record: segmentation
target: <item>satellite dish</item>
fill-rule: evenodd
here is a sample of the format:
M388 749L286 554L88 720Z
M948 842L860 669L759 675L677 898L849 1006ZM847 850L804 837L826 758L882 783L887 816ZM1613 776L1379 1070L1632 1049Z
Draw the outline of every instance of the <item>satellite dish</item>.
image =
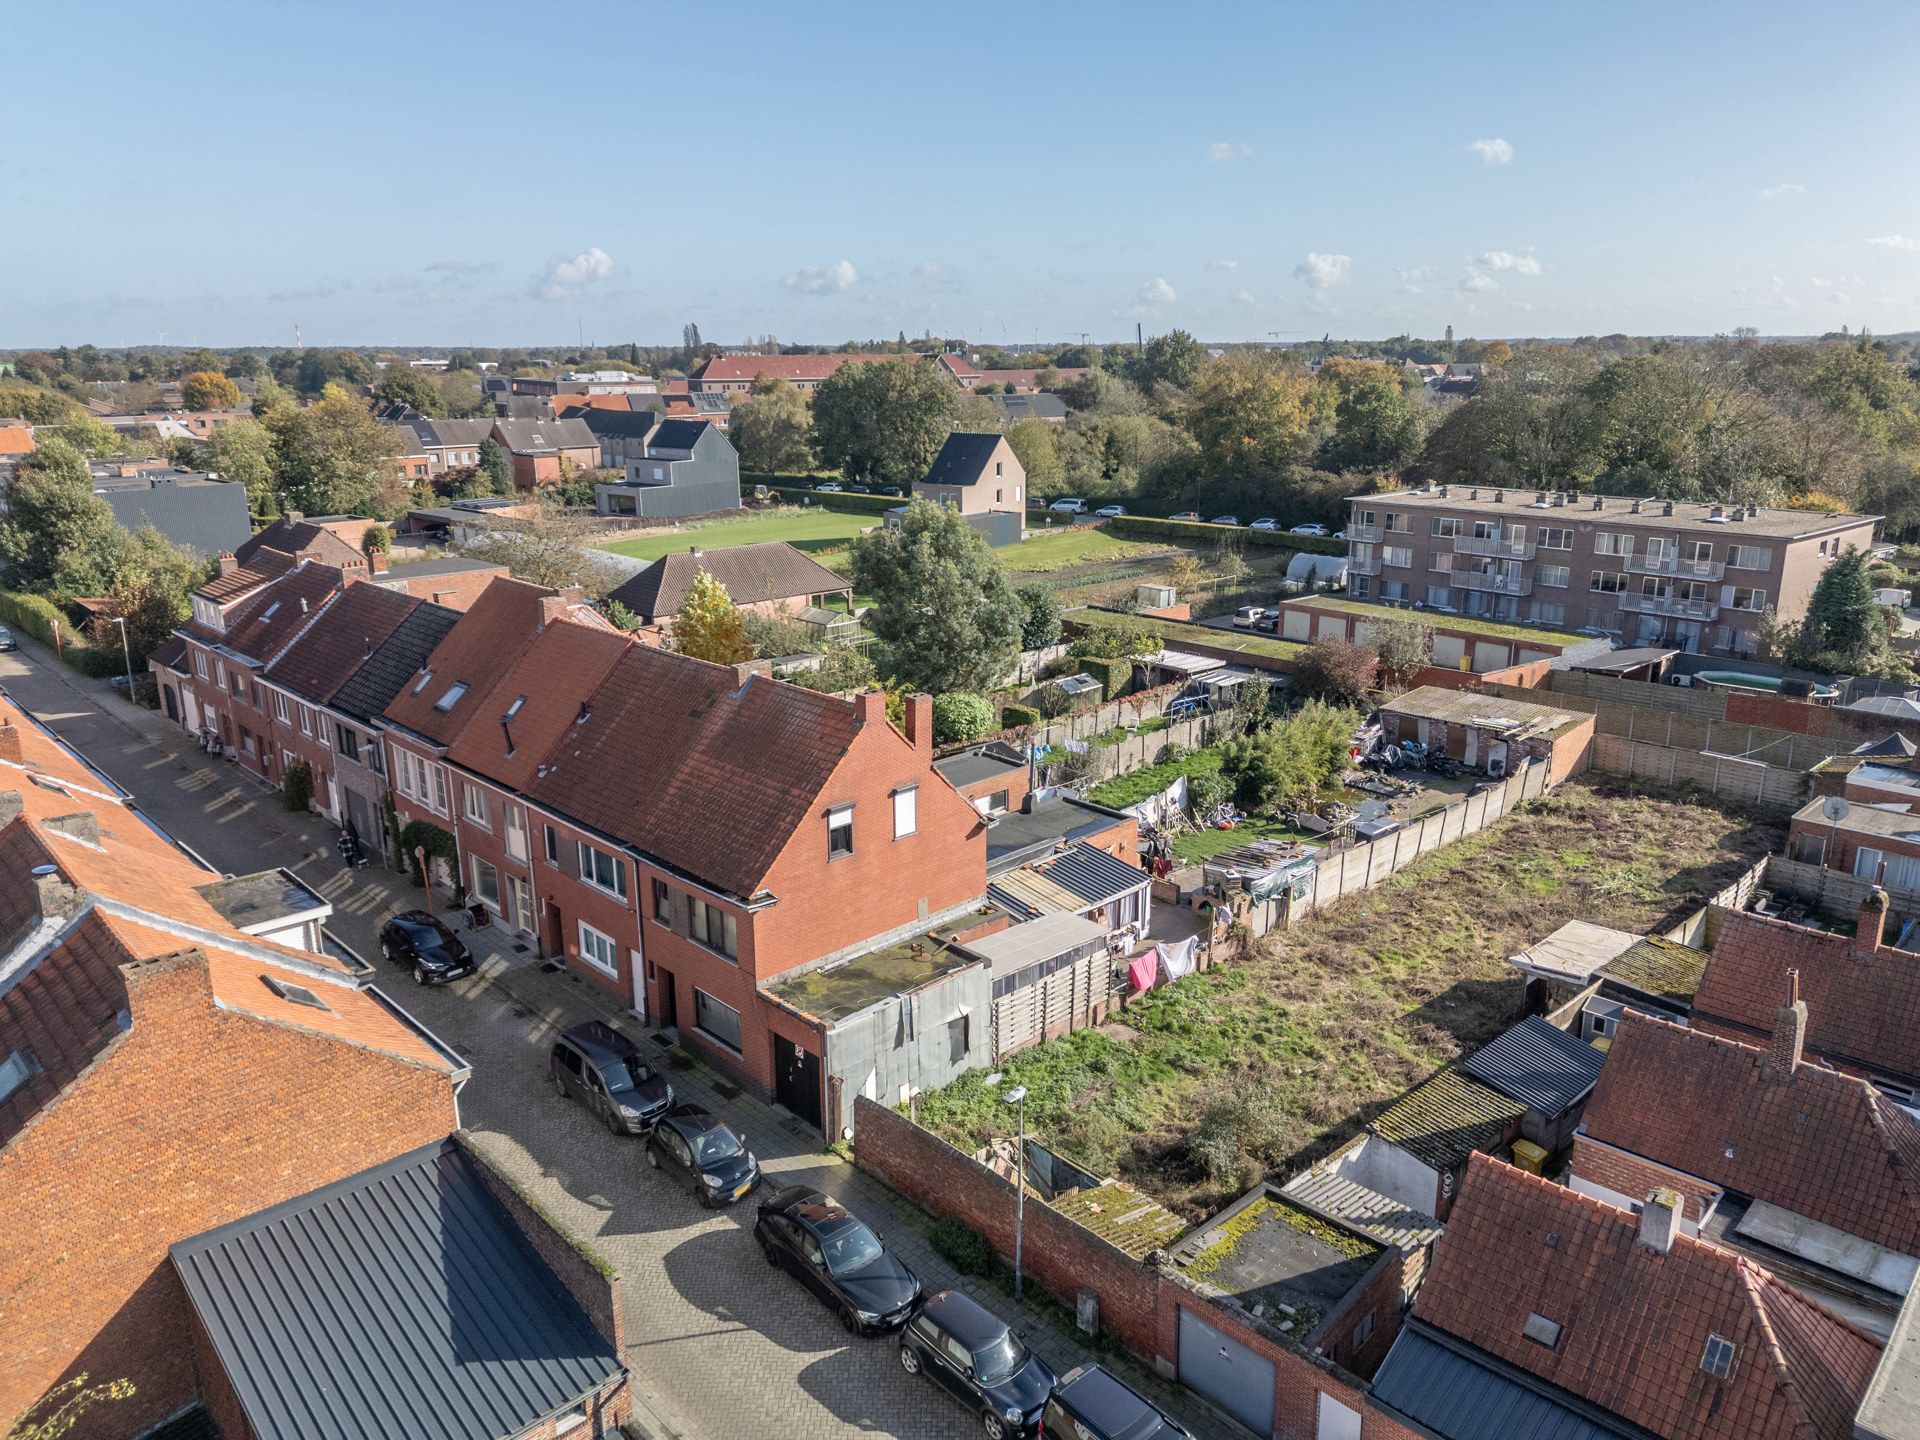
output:
M1822 813L1829 822L1836 823L1846 818L1850 809L1849 802L1842 796L1836 795L1826 797L1822 806Z

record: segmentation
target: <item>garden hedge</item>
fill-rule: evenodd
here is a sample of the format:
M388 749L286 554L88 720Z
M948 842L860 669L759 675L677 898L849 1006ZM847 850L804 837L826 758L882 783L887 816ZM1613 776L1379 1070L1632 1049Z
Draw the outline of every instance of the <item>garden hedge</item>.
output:
M1135 662L1129 658L1081 657L1078 662L1079 669L1102 682L1102 700L1112 700L1123 694L1131 683Z
M1232 528L1201 522L1192 522L1128 515L1104 521L1105 528L1116 535L1202 544L1233 536L1252 545L1280 548L1292 551L1345 557L1348 553L1347 541L1333 538L1297 535L1285 532L1255 531L1244 527Z
M41 596L29 593L0 591L0 621L52 647L56 625L60 636L59 652L65 663L84 674L97 678L108 678L125 673L124 659L117 646L111 648L95 646L54 604Z
M1001 729L1008 730L1024 727L1040 725L1044 718L1039 710L1031 706L1017 703L1008 703L1001 708Z

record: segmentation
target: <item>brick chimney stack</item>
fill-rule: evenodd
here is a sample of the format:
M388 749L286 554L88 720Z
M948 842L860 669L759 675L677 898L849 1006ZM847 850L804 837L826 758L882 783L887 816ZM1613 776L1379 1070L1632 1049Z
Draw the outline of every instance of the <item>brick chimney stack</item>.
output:
M218 557L217 564L218 574L223 576L233 574L239 567L236 556L231 552L224 552Z
M70 918L81 906L81 893L63 877L55 865L45 864L34 868L32 872L39 915L46 920L64 920Z
M886 708L886 692L876 689L870 689L861 692L855 696L856 715L858 722L862 725L885 723L887 717Z
M387 552L376 548L368 551L366 556L371 574L377 575L386 573L389 567Z
M1876 886L1861 900L1854 944L1855 955L1861 959L1871 961L1877 952L1885 943L1884 931L1889 908L1889 897L1885 890Z
M22 740L20 730L10 718L0 721L0 760L18 764L23 762Z
M1807 1008L1799 993L1799 971L1791 968L1787 973L1789 997L1777 1013L1775 1025L1767 1046L1766 1069L1771 1079L1791 1080L1794 1071L1802 1062L1808 1015Z
M925 756L930 757L933 749L932 696L922 693L908 695L905 702L905 735L914 748Z
M1640 1214L1639 1243L1653 1253L1662 1255L1669 1254L1679 1230L1685 1201L1678 1190L1660 1186L1648 1194Z

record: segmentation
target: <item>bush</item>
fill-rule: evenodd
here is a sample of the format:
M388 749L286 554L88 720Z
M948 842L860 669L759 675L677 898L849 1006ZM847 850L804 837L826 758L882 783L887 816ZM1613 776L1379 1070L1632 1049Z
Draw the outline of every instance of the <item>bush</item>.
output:
M1158 627L1127 616L1102 616L1078 622L1079 629L1070 645L1070 654L1075 657L1120 658L1132 659L1154 654L1164 647Z
M1130 515L1107 520L1104 527L1117 535L1174 540L1184 543L1213 544L1228 536L1253 546L1278 548L1290 551L1345 556L1349 553L1347 541L1328 537L1299 536L1283 532L1255 531L1247 529L1228 530L1208 523L1175 521L1151 517Z
M281 788L283 808L292 813L303 813L308 809L313 793L313 777L310 765L304 761L294 761L284 772Z
M1044 718L1038 709L1025 704L1011 703L1003 706L1001 713L1001 725L1003 729L1012 729L1040 725Z
M929 1239L935 1250L963 1275L990 1277L998 1266L998 1259L986 1238L966 1223L951 1215L937 1220L929 1232Z
M1109 658L1089 656L1081 659L1080 668L1102 682L1102 700L1112 700L1125 693L1131 684L1134 671L1134 660L1126 658Z
M985 734L993 728L994 714L991 702L980 695L962 691L955 691L935 696L932 703L933 738L936 745L963 743Z
M425 821L415 820L402 827L399 834L399 848L404 867L415 885L422 884L419 864L414 855L416 848L424 848L429 861L440 860L446 864L450 872L457 877L459 872L457 846L454 836L446 830Z
M0 622L52 647L56 628L59 634L59 655L71 668L95 678L109 678L124 673L125 665L117 643L112 648L96 646L68 620L60 608L40 595L22 592L0 592Z

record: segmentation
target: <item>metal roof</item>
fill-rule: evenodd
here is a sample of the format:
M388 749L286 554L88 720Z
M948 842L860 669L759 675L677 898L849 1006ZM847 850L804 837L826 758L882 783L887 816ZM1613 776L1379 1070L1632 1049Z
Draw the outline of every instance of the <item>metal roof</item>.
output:
M1073 913L1056 911L964 943L965 949L991 963L993 977L997 978L1086 946L1104 947L1107 932L1104 927Z
M1151 878L1145 870L1085 843L1079 841L1069 850L1044 866L1046 876L1090 904L1102 904L1148 884Z
M1462 1063L1464 1070L1491 1087L1547 1116L1561 1115L1587 1095L1597 1082L1605 1056L1598 1050L1536 1016L1530 1016Z
M621 1360L488 1189L475 1161L451 1138L171 1247L172 1260L258 1440L383 1440L403 1434L426 1440L500 1440L572 1405L623 1373Z
M1448 1440L1477 1440L1488 1435L1505 1440L1611 1440L1637 1432L1578 1412L1534 1386L1509 1377L1411 1325L1401 1331L1372 1383L1373 1398Z

